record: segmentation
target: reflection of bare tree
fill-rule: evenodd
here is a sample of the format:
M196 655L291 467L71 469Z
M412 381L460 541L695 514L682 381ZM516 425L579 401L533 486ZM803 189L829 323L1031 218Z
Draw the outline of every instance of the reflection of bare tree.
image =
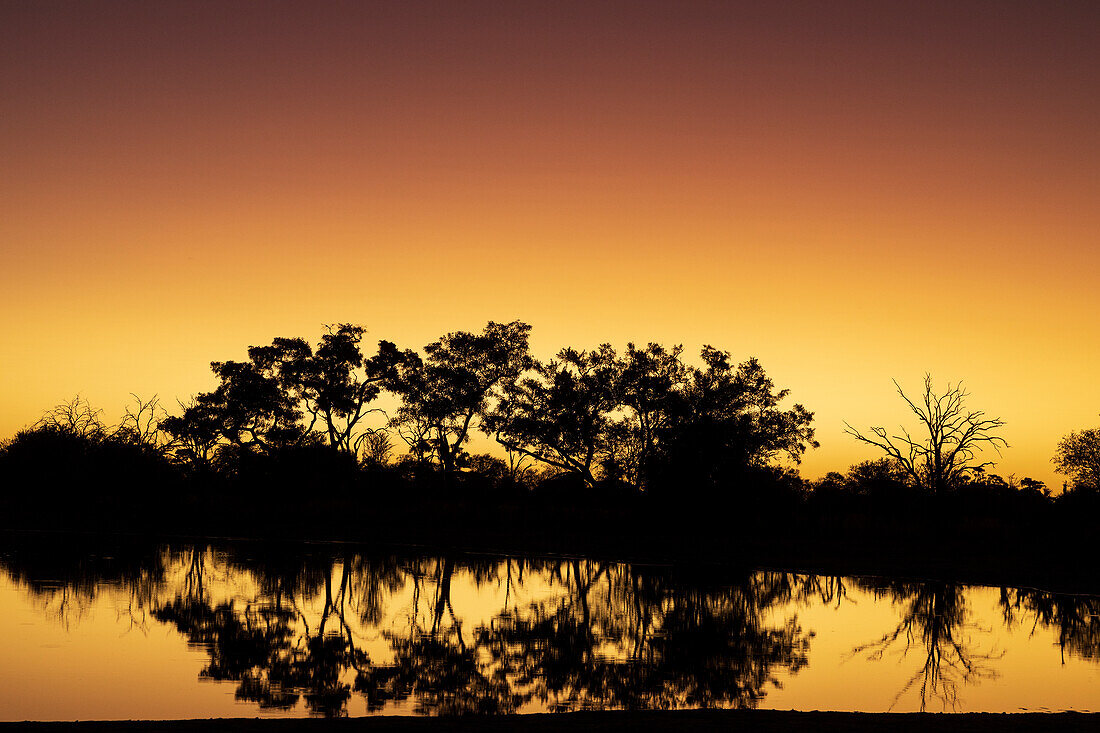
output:
M1022 617L1031 619L1033 634L1038 626L1045 628L1053 627L1057 631L1059 647L1063 665L1067 653L1083 659L1100 662L1100 597L1053 593L1032 589L1015 589L1001 588L1000 603L1006 625L1011 626L1019 622Z
M894 707L904 695L916 687L919 693L921 712L925 711L930 698L939 700L944 709L958 709L960 687L998 676L989 663L1004 655L993 653L976 653L969 648L969 638L963 635L974 626L967 621L969 615L962 586L950 583L930 582L880 583L873 581L861 584L878 598L889 597L901 610L901 619L897 627L877 641L858 646L853 650L852 655L865 654L869 659L880 660L889 650L897 650L905 657L914 647L923 651L923 662L899 691L890 707Z

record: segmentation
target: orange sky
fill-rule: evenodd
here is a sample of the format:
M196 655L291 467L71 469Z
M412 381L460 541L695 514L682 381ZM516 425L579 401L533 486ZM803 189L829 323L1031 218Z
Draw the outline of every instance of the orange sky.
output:
M480 328L487 319L529 321L536 352L630 340L720 346L741 358L756 355L777 382L815 413L822 446L803 463L809 477L874 455L842 434L843 422L896 424L906 416L889 380L917 389L923 372L969 384L973 406L1006 419L1009 443L999 470L1057 482L1048 459L1065 431L1100 424L1100 205L1100 6L1093 2L751 3L110 3L0 2L0 435L9 435L58 401L80 391L114 416L131 391L173 400L210 387L209 360L242 358L245 346L283 335L317 336L321 322L360 321L376 337L418 347L446 330Z

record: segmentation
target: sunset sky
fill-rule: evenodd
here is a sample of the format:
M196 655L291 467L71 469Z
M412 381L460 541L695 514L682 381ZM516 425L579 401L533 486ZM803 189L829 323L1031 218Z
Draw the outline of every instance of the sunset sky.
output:
M487 320L530 322L536 355L608 341L681 343L693 354L705 343L760 360L775 381L813 412L822 446L803 461L810 478L876 455L843 434L843 423L895 425L908 419L890 379L916 391L925 372L969 386L972 406L1004 419L1009 443L997 470L1061 484L1049 461L1061 435L1100 422L1100 2L630 2L56 2L0 2L0 436L7 436L78 391L115 418L132 391L173 402L212 386L209 361L243 358L245 347L283 336L318 337L322 323L362 322L370 335L418 348L447 330L479 330Z

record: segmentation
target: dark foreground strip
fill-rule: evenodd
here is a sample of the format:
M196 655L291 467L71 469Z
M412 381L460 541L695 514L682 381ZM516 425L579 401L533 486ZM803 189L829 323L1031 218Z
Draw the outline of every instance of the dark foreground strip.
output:
M1061 713L977 714L871 714L770 711L678 711L674 712L612 712L460 718L384 717L329 720L319 719L276 720L246 719L223 719L172 721L109 721L62 723L0 723L0 731L104 733L108 731L124 733L291 733L308 732L327 733L429 731L445 730L470 732L545 731L593 732L598 731L760 731L765 733L793 731L813 733L889 731L900 732L948 731L954 733L992 731L1028 732L1041 731L1067 733L1100 731L1100 714Z

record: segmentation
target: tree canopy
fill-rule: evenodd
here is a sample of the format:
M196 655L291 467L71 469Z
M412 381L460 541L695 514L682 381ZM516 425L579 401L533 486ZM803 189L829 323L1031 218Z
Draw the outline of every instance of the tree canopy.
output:
M517 321L489 322L480 332L454 331L416 351L382 339L374 356L365 356L360 346L366 329L353 323L327 327L315 347L302 338L275 338L269 345L249 347L246 361L216 361L210 365L219 383L213 391L199 394L159 425L172 439L172 452L182 462L203 467L243 456L274 456L291 449L327 447L373 466L385 464L395 435L406 444L413 464L439 471L447 484L469 465L477 464L499 478L531 475L523 460L535 461L545 475L564 474L591 488L616 485L646 491L661 483L672 484L674 473L707 489L730 484L747 471L771 466L784 459L797 463L808 448L816 446L811 413L799 404L782 408L789 390L777 389L756 358L736 364L727 352L707 346L700 353L700 367L684 362L682 345L629 344L621 354L608 343L589 350L564 347L549 361L534 360L529 351L530 325ZM467 446L477 431L494 438L510 458L508 463L468 455ZM367 420L382 392L389 394L385 418Z
M503 324L490 321L481 333L451 332L424 347L425 357L407 350L392 360L392 370L384 382L385 387L401 399L401 404L391 422L414 450L430 452L437 459L445 474L454 473L466 442L506 384L517 378L532 363L528 351L529 325L518 321Z
M1078 431L1072 431L1059 442L1053 461L1058 472L1071 478L1074 488L1085 488L1100 491L1100 429L1087 429Z

